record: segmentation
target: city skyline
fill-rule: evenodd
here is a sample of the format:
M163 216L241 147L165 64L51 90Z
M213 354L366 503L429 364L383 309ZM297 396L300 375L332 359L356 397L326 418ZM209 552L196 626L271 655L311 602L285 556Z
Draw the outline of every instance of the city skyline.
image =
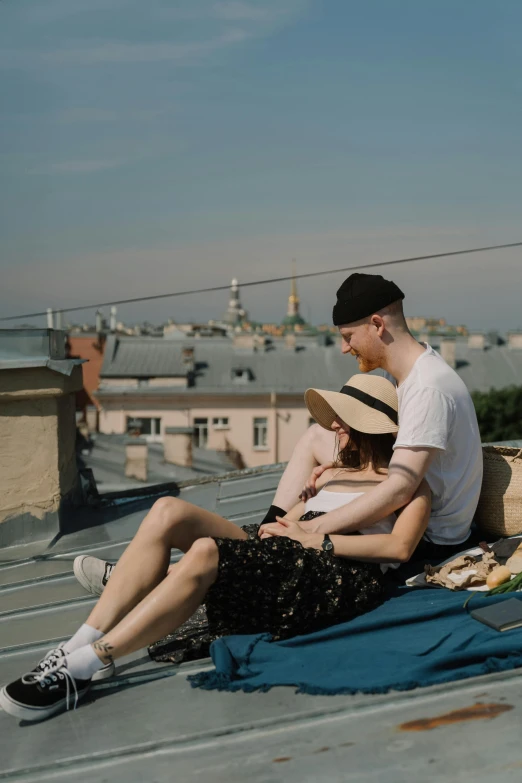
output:
M440 0L355 3L350 0L207 0L150 1L146 10L133 0L49 0L46 4L26 0L0 5L0 81L3 93L0 138L0 231L1 315L158 293L282 275L296 257L300 272L521 240L518 217L522 204L519 145L522 115L518 83L521 55L516 32L522 21L522 8L513 0L495 8L484 0L473 2ZM406 291L406 314L444 317L451 323L465 323L472 329L520 329L518 291L522 278L519 249L487 255L398 266L389 275ZM224 307L220 294L131 306L121 314L127 321L206 320L220 317ZM301 314L315 323L327 323L342 275L300 282ZM277 321L286 308L287 288L274 286L243 291L243 305L257 321Z

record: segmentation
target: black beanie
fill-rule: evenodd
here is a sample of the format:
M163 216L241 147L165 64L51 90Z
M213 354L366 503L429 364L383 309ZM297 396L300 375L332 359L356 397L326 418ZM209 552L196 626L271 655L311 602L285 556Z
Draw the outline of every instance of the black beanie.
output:
M355 322L375 313L393 302L404 299L404 294L394 282L385 279L380 275L374 275L359 273L354 273L347 278L337 291L337 301L333 309L333 324L338 326Z

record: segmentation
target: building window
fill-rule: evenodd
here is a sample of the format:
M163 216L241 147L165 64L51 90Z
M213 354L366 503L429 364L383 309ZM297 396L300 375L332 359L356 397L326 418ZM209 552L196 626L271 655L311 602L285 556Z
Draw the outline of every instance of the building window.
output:
M161 418L143 417L127 417L127 433L137 433L149 439L160 439L161 433Z
M253 444L255 449L266 449L268 446L268 419L265 417L255 417L253 424Z
M203 449L207 447L208 437L208 418L195 418L193 424L194 428L193 441L195 446Z
M229 429L229 417L217 417L212 419L213 428L220 430Z

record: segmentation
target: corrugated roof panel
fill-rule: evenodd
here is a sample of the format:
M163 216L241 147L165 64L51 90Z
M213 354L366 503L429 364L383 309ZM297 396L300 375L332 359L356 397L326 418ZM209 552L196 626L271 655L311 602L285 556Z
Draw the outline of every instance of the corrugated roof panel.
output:
M522 677L518 672L495 674L460 683L396 694L347 696L312 696L293 693L293 688L277 688L262 694L209 692L191 688L185 676L209 665L207 661L180 666L153 663L143 650L118 662L116 678L95 685L86 702L79 709L29 727L20 727L12 717L0 712L0 779L27 782L80 780L86 783L108 779L113 783L199 781L231 783L281 781L316 783L320 780L378 783L416 783L420 780L518 780L520 712ZM32 557L25 557L26 547L11 551L0 564L0 680L6 683L30 668L52 644L74 632L95 598L80 594L71 576L72 559L79 552L112 558L119 555L155 498L126 498L128 503L89 512L86 521L90 526L60 538ZM213 511L229 504L248 516L253 497L269 501L282 468L248 470L230 480L214 477L184 485L181 496ZM406 731L402 725L419 719L419 731ZM432 719L440 721L436 730L422 730Z
M178 387L161 389L144 387L132 393L149 394L153 396L164 394L189 394L201 392L233 391L239 394L272 391L301 394L309 387L333 389L341 388L349 377L358 372L357 361L351 355L341 356L338 345L319 346L316 341L304 340L298 350L289 348L280 340L268 350L248 351L234 347L233 342L204 338L194 342L196 369L196 385L188 389ZM110 337L107 345L102 373L106 377L173 376L184 374L181 358L182 345L158 338L120 338L116 352L114 340L119 338ZM522 350L514 350L505 345L488 347L484 350L470 348L466 342L456 341L457 371L470 390L484 390L522 384ZM248 382L234 383L233 370L237 365L252 371L252 380ZM115 394L117 390L105 389L103 394Z

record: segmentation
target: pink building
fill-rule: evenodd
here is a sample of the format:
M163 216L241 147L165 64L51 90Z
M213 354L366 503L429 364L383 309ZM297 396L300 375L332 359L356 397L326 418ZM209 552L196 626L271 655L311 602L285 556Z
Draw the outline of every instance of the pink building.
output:
M357 369L355 358L341 356L337 343L325 345L325 338L305 337L285 341L255 340L220 338L192 341L181 341L162 338L120 338L111 334L107 340L97 397L100 406L99 427L102 433L138 433L150 441L163 441L166 427L191 427L195 446L238 454L246 468L288 460L295 444L311 422L303 397L307 387L339 389Z

